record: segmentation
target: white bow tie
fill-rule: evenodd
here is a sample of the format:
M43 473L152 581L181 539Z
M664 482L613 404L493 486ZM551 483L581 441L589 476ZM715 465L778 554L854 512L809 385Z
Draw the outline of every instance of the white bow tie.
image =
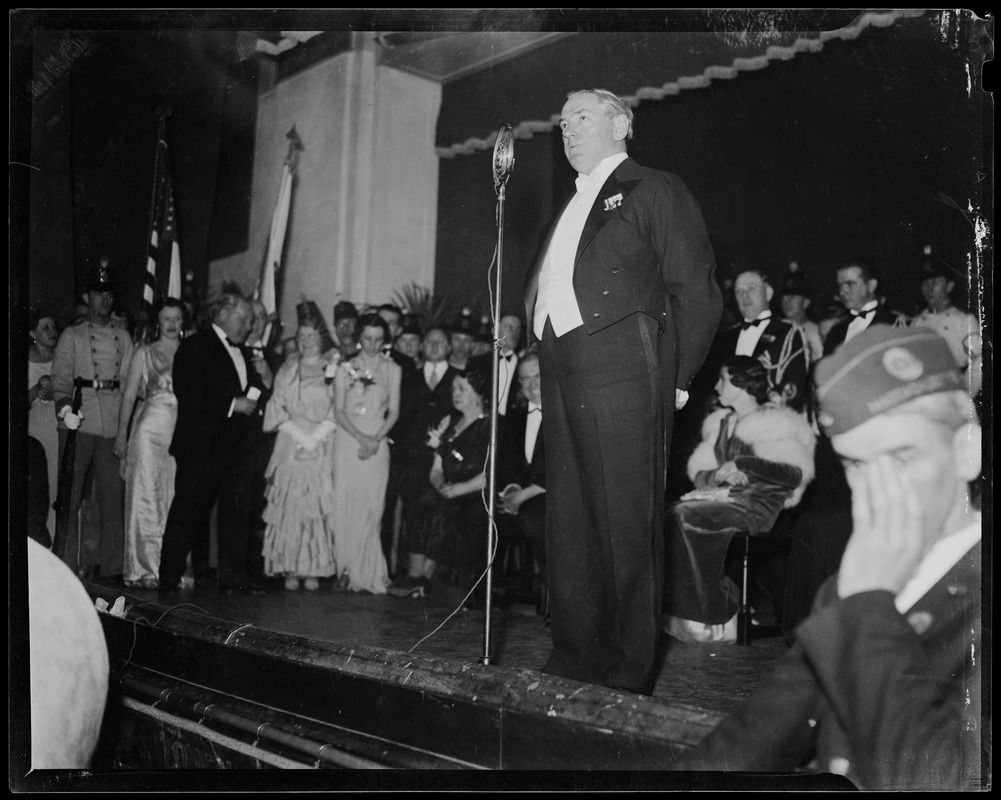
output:
M528 413L539 412L541 413L542 410L540 406L529 400L528 407Z

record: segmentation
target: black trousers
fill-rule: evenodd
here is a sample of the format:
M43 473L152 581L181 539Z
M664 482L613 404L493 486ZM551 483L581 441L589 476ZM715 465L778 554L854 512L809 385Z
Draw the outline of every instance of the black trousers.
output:
M548 320L540 348L546 464L546 554L553 650L543 670L554 675L650 694L655 684L664 578L664 517L665 425L657 351L658 322L645 315L637 314L591 336L581 327L557 339Z
M186 559L203 531L213 504L218 501L217 519L219 578L220 586L234 586L247 582L248 546L253 533L255 506L254 499L256 466L253 457L214 459L179 453L176 457L175 494L169 511L162 545L159 584L162 589L177 586L186 567Z

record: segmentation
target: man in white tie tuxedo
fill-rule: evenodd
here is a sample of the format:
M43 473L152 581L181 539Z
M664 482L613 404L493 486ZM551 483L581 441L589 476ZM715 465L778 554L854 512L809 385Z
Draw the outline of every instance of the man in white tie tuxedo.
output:
M836 276L839 297L850 315L832 327L824 342L824 354L828 355L872 325L886 325L901 326L905 323L898 315L880 305L878 296L879 276L872 261L862 257L853 257L842 262Z
M173 384L178 403L178 416L169 452L176 458L175 494L168 515L163 541L159 574L160 595L176 593L186 560L214 504L218 500L219 586L224 592L241 591L260 596L266 591L248 575L248 545L253 527L254 506L251 500L256 468L257 432L261 431L260 411L270 392L255 366L252 350L244 345L253 323L252 303L236 294L225 293L216 301L212 327L184 339L174 359Z
M649 694L655 683L664 575L664 502L666 450L676 405L684 404L687 386L708 352L723 307L715 277L715 260L699 204L679 176L640 166L626 152L634 114L627 103L607 90L589 89L569 93L559 121L566 158L578 173L577 190L547 227L526 284L526 319L539 342L547 453L547 507L546 538L553 650L543 670L549 674Z

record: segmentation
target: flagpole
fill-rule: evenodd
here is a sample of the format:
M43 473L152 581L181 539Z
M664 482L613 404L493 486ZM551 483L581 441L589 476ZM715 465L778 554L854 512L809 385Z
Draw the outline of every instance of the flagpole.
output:
M302 143L294 125L285 136L289 141L287 153L283 166L278 196L270 230L261 277L255 295L264 305L270 319L275 320L278 307L278 277L281 267L291 203L291 197L298 151L302 150ZM272 322L269 322L262 336L263 344L267 345L272 334Z
M159 202L161 171L166 168L163 162L162 154L165 137L166 118L170 113L168 105L161 105L157 110L158 122L154 161L154 165L146 243L147 253L147 263L143 283L143 293L140 306L143 318L142 339L144 343L149 341L153 322L151 316L154 300L156 262L150 251L150 244L153 238L159 215ZM152 284L150 280L152 274Z

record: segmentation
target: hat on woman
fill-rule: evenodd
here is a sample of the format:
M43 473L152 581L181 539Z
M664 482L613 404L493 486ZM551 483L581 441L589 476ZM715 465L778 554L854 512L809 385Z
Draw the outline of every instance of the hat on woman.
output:
M360 316L356 306L349 301L340 301L333 308L335 326L343 320L352 319L356 319Z
M325 352L333 347L333 341L323 316L315 302L304 298L296 307L297 323L299 327L307 326L314 328L321 336L321 352Z

